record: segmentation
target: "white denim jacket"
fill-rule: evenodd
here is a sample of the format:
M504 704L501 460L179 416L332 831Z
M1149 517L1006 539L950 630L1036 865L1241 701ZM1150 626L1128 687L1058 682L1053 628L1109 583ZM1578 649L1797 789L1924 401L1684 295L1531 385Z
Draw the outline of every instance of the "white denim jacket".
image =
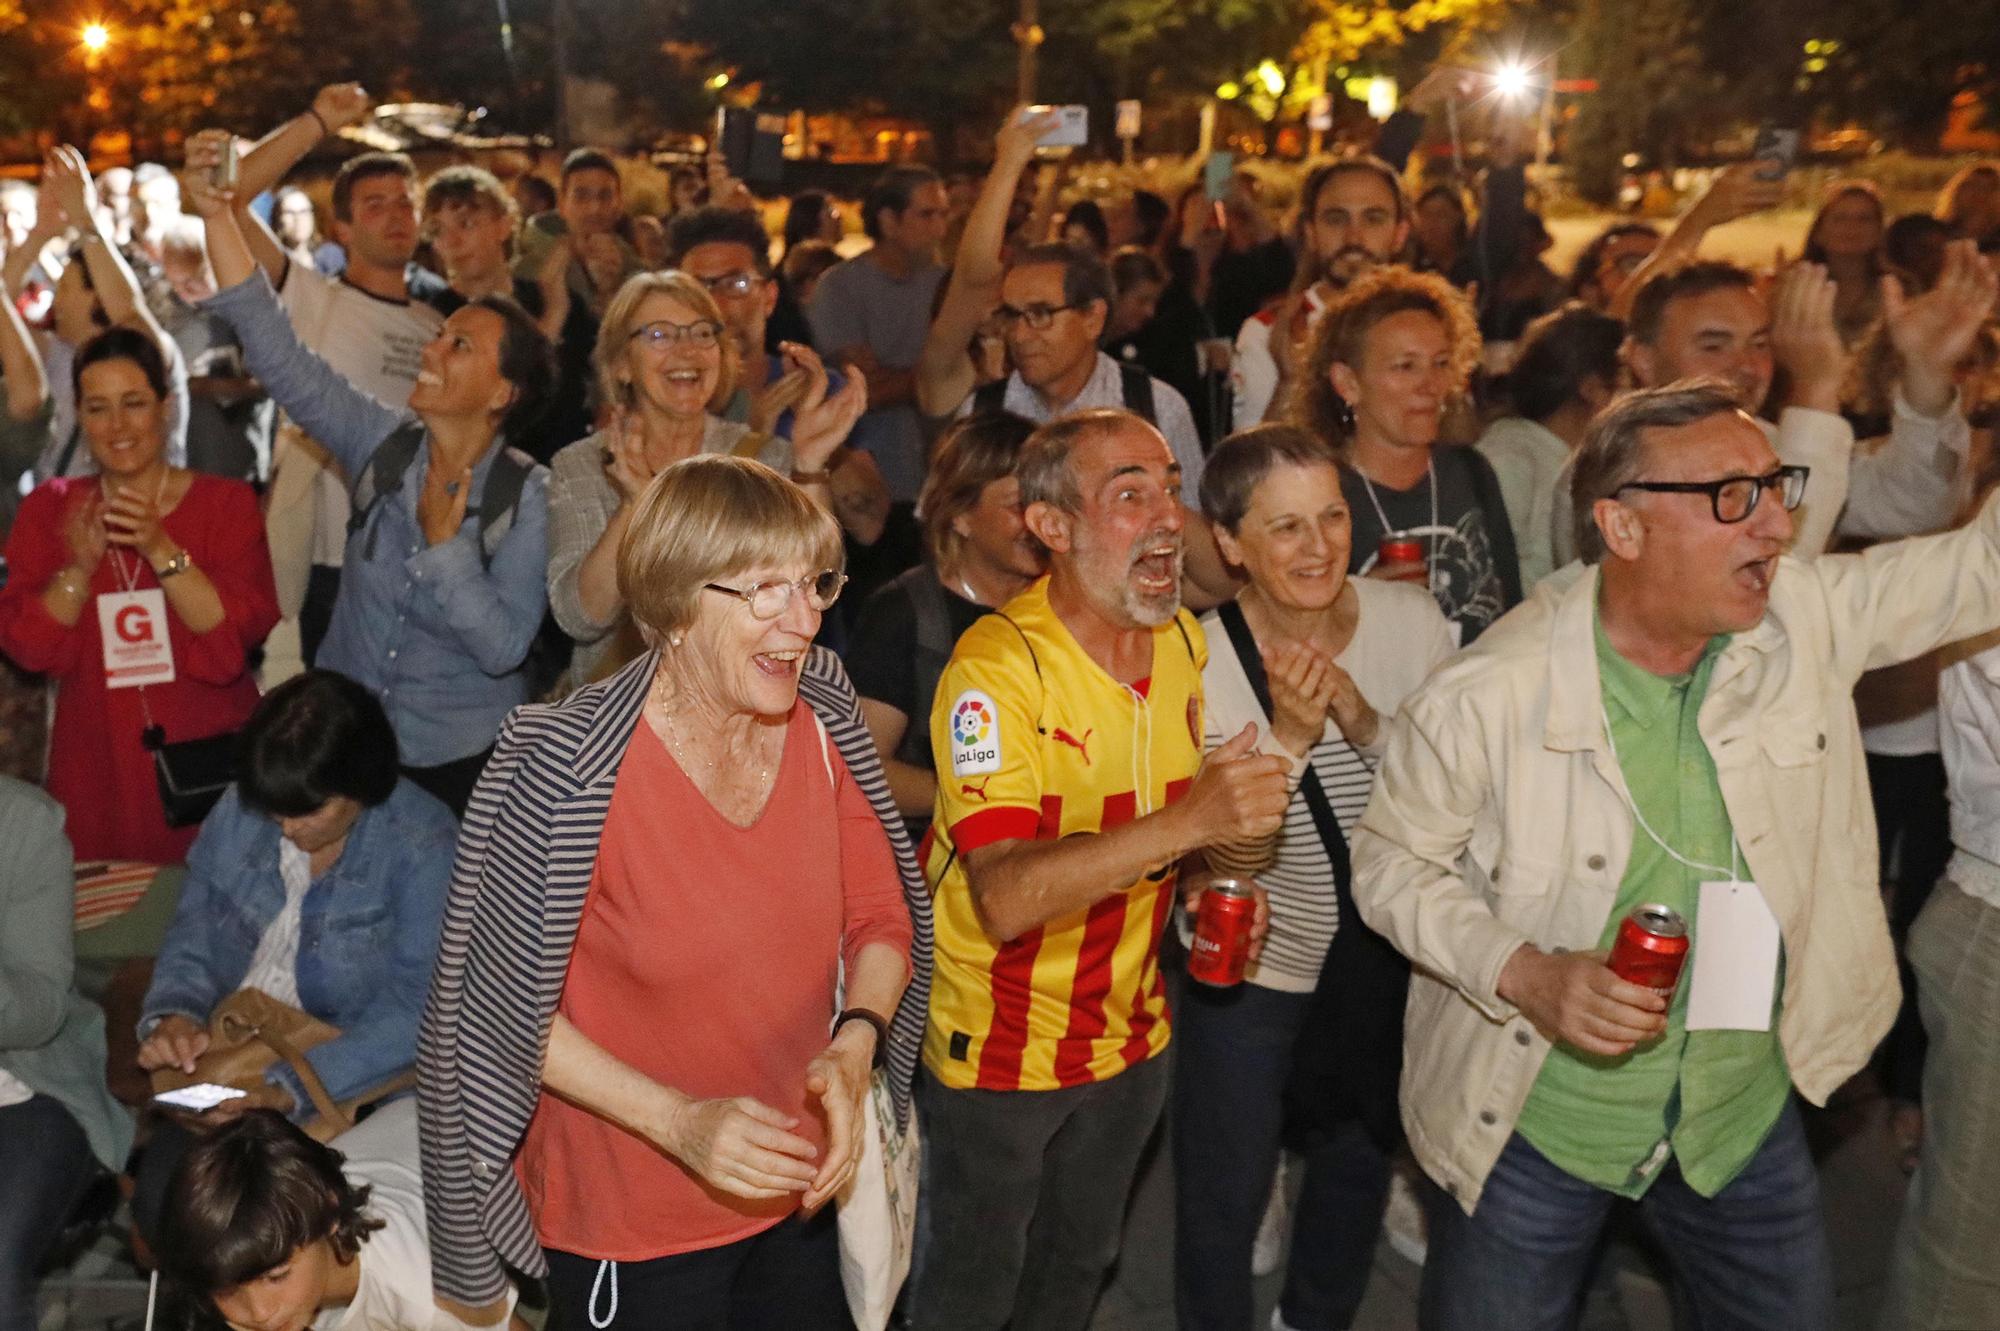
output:
M1594 949L1603 933L1631 848L1633 829L1622 778L1605 739L1593 635L1596 569L1551 580L1435 674L1396 717L1370 802L1353 839L1354 897L1365 919L1416 963L1407 1012L1401 1114L1418 1161L1469 1213L1511 1132L1550 1046L1495 989L1503 964L1525 942L1549 951ZM1880 897L1875 830L1852 691L1859 674L2000 625L2000 508L1991 502L1968 528L1808 562L1782 560L1764 620L1731 641L1717 663L1699 721L1745 861L1782 927L1786 960L1780 1038L1795 1085L1818 1104L1865 1062L1896 1014L1900 988Z

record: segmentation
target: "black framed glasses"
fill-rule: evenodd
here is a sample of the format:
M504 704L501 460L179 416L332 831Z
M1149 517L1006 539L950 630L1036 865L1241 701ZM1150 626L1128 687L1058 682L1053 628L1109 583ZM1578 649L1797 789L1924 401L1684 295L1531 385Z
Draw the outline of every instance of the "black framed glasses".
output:
M1633 481L1618 487L1619 491L1630 489L1660 493L1702 494L1708 496L1715 519L1722 524L1735 524L1746 520L1754 513L1765 490L1773 490L1786 511L1795 510L1803 500L1810 467L1789 465L1779 467L1764 476L1732 476L1705 482L1659 482Z
M715 583L704 583L705 589L729 595L745 602L756 619L773 620L783 614L795 593L803 596L808 606L815 612L825 612L836 600L849 579L843 572L825 569L796 580L766 580L741 589Z
M718 346L723 329L720 324L707 319L685 324L660 320L644 324L632 332L630 339L649 349L658 349L684 341L690 342L698 348L707 349Z
M1016 322L1023 323L1031 330L1044 330L1050 326L1056 314L1061 312L1081 308L1074 304L1051 305L1036 303L1023 308L1002 304L995 310L994 315L1004 329L1011 329Z

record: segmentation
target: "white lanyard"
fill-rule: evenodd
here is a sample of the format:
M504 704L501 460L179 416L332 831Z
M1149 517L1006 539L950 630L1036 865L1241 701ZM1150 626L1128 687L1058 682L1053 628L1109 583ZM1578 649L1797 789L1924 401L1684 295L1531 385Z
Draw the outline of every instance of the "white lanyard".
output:
M1436 562L1436 543L1439 524L1438 496L1433 456L1427 463L1426 474L1430 505L1430 523L1428 531L1427 584L1433 575ZM1375 510L1385 538L1398 529L1392 526L1368 475L1357 466L1353 470L1361 480Z
M1615 764L1619 766L1621 778L1618 788L1619 795L1639 826L1661 851L1682 865L1694 871L1718 875L1725 880L1739 880L1742 876L1736 871L1741 859L1732 824L1730 836L1731 850L1731 865L1728 869L1692 859L1682 854L1664 840L1648 823L1630 794L1623 780L1622 761L1619 757L1607 710L1600 697L1600 714L1604 721L1606 738Z

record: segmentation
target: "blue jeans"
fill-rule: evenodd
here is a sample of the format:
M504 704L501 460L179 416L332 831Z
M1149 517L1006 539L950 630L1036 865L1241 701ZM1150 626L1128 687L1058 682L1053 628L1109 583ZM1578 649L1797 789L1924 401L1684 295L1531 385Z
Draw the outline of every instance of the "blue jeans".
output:
M1832 1322L1833 1279L1816 1174L1795 1102L1789 1103L1743 1171L1711 1199L1693 1193L1672 1161L1640 1201L1640 1211L1668 1256L1695 1331L1820 1331ZM1574 1327L1586 1278L1615 1196L1561 1171L1516 1133L1504 1148L1470 1218L1434 1184L1427 1187L1430 1221L1428 1257L1423 1275L1419 1319L1423 1331L1499 1328L1521 1331Z
M35 1268L98 1170L83 1128L59 1101L37 1094L25 1102L0 1109L0 1331L31 1331L35 1326Z
M1245 983L1223 991L1188 983L1175 1006L1174 1162L1176 1193L1176 1302L1180 1331L1249 1331L1255 1314L1250 1257L1280 1153L1284 1093L1300 1028L1314 995L1281 992ZM1305 1174L1294 1217L1293 1240L1281 1307L1286 1324L1304 1331L1341 1331L1349 1325L1365 1293L1390 1178L1390 1160L1356 1122L1311 1145L1304 1156Z

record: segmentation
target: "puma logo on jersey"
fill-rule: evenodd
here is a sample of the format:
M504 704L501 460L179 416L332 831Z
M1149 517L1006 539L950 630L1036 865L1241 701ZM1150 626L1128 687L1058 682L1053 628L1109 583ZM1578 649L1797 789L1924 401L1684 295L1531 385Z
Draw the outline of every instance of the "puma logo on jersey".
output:
M1061 727L1052 729L1051 737L1057 742L1074 748L1081 754L1086 765L1090 765L1091 761L1087 745L1094 734L1094 728L1086 731L1080 740Z
M992 779L990 775L976 785L969 783L961 783L961 794L983 802L987 799L986 789Z

